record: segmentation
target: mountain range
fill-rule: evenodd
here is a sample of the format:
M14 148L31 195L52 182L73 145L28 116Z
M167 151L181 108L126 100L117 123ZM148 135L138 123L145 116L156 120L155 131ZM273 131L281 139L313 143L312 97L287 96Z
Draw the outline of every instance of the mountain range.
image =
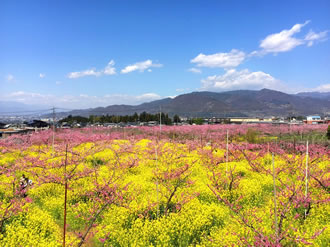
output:
M3 115L30 115L28 114L39 112L43 110L45 113L45 106L34 105L26 104L20 102L10 101L0 101L0 114Z
M132 115L138 113L146 112L155 114L161 111L172 116L176 114L182 117L259 117L282 116L304 116L312 114L325 115L330 115L330 92L326 93L314 92L307 92L295 94L289 94L277 91L266 89L260 90L241 90L222 92L195 92L179 95L173 98L166 98L137 105L112 105L105 107L101 107L86 109L80 109L64 112L57 112L56 115L61 118L70 115L78 115L82 116L97 115ZM33 111L40 110L43 106L34 106L21 103L0 101L0 114L13 111L13 115L21 115L28 114ZM49 114L42 117L49 117L52 115Z
M330 99L330 92L303 92L296 94L296 95L304 97L309 97L323 99Z
M93 115L130 115L143 112L154 113L161 111L167 113L171 116L177 114L182 117L253 117L280 116L290 116L288 115L303 116L313 114L326 115L330 115L330 93L309 92L294 94L289 94L277 91L267 89L257 90L240 90L216 93L217 92L194 92L180 95L173 98L167 98L137 105L112 105L105 107L100 107L81 110L75 110L61 114L61 116L74 115L86 116Z

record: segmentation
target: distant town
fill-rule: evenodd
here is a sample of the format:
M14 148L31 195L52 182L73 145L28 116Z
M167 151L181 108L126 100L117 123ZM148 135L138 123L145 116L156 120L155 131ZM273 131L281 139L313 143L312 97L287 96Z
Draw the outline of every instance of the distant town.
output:
M96 116L92 115L88 117L76 116L69 115L68 117L59 119L54 116L53 118L38 118L34 119L18 116L9 116L0 120L0 138L5 138L14 134L24 134L51 128L62 129L76 128L95 127L119 128L145 126L170 125L201 125L224 124L267 124L280 125L284 124L289 125L318 124L330 124L330 117L322 117L318 115L283 117L269 117L265 118L253 117L229 117L195 118L181 117L175 114L172 119L166 113L156 114L151 114L144 112L140 114L121 116L110 115Z

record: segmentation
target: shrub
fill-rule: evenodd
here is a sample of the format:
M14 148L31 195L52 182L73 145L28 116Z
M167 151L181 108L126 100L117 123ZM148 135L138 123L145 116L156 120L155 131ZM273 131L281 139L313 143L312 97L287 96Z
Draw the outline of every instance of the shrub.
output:
M258 142L258 138L259 134L256 130L249 128L246 133L246 140L250 143L256 143Z

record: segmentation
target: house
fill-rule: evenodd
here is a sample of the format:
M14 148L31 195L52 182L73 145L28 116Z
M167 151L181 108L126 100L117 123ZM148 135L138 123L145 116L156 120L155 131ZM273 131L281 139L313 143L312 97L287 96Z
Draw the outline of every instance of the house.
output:
M31 127L38 128L42 128L49 127L49 124L43 121L39 120L34 120L32 121L27 123L28 126Z
M12 135L19 134L25 134L31 131L32 130L24 129L25 130L19 129L0 129L0 138L5 138Z
M239 124L244 123L259 123L260 121L260 119L258 118L251 118L239 117L237 118L230 118L230 123L235 123Z
M304 120L305 123L310 124L320 124L325 122L321 119L321 117L317 115L309 115L311 116L307 116L306 119L307 120Z
M325 124L330 124L330 117L325 117L324 120Z
M148 121L147 125L150 126L155 126L159 123L156 121Z

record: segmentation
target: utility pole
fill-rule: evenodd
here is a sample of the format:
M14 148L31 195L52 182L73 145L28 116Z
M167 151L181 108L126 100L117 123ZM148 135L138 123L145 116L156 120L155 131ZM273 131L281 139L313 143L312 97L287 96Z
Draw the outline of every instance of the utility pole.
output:
M67 192L68 188L67 173L67 168L68 150L68 144L66 144L65 160L64 167L64 183L65 187L64 204L64 214L63 235L63 247L67 246L66 245L66 230L67 226L66 222L67 216Z
M228 171L228 156L229 152L228 141L228 130L227 128L226 135L226 174Z
M276 243L278 240L278 233L279 233L277 217L277 208L276 191L276 187L275 168L274 159L274 155L272 152L272 161L273 177L273 187L274 203L274 208L275 224L275 229L276 239Z
M309 144L307 139L306 148L306 161L305 176L305 197L307 200L308 192L308 160L309 152L308 148L309 150ZM305 219L307 216L307 209L305 209Z
M52 144L52 149L54 153L54 147L55 133L55 117L56 119L55 111L55 107L52 108L53 112L53 129Z
M162 122L161 115L161 105L160 108L160 135L161 133L162 127L162 123L161 120Z
M156 211L157 218L158 220L160 211L159 208L159 186L158 177L156 177L156 185L157 201L157 213ZM156 163L157 175L159 171L158 166L158 154L157 150L158 146L158 142L156 146L155 144L155 155Z

